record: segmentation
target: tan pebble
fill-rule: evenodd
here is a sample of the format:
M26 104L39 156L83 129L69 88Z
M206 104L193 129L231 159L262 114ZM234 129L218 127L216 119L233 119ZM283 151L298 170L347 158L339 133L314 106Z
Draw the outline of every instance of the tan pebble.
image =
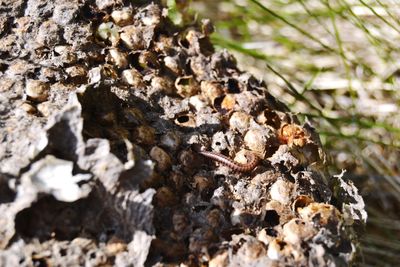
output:
M150 157L157 162L156 168L160 171L165 171L171 168L172 162L171 157L161 148L156 146L152 148L150 152Z
M262 257L265 257L267 253L266 249L263 243L259 241L255 240L254 241L246 242L243 245L240 249L239 253L244 256L245 256L246 260L250 262Z
M221 108L226 110L230 110L234 109L236 102L236 96L233 94L227 94L223 99L221 104Z
M151 83L152 88L156 90L157 91L164 92L169 95L170 95L174 94L176 90L174 84L172 80L166 77L164 77L156 76L152 78Z
M176 45L174 45L174 39L171 37L163 35L161 35L157 38L159 39L154 43L154 51L158 53L159 54L164 53L168 53L173 51L176 49Z
M251 117L246 113L242 112L234 112L231 116L229 120L229 125L232 130L238 130L239 132L243 132L247 130L249 126Z
M41 21L41 23L39 27L35 26L39 28L37 33L35 37L36 44L41 46L42 47L51 47L56 44L61 42L60 41L60 34L61 26L57 23L51 18L45 21ZM44 16L42 16L41 19L44 20ZM35 51L38 52L38 50Z
M41 71L41 76L45 78L50 80L57 79L57 78L59 75L59 71L49 67L42 67L40 73Z
M130 8L125 8L121 10L114 10L111 14L111 16L115 23L120 26L125 26L131 24L133 20L133 16L132 11Z
M249 149L260 154L261 155L265 154L267 142L266 137L261 129L250 129L245 135L244 139L245 143Z
M51 115L51 111L50 106L51 108L51 103L48 101L44 102L43 102L37 105L37 110L45 117L49 117L47 116Z
M89 239L81 237L76 237L78 238L74 238L71 242L71 245L79 247L86 248L95 247L95 241L93 239ZM52 234L54 234L53 232Z
M303 208L298 208L298 212L301 218L305 220L306 221L311 221L315 223L317 223L321 225L325 225L329 223L330 222L338 222L341 218L341 214L337 209L337 208L332 205L323 203L318 203L314 202ZM313 218L317 218L317 222L315 219Z
M151 51L143 51L145 52L141 52L138 59L139 65L144 69L150 68L152 69L156 69L160 68L160 63L158 62L157 55Z
M127 243L124 241L114 236L107 242L106 251L108 255L116 255L119 253L127 250Z
M198 36L198 32L195 30L189 29L191 30L188 30L186 35L185 38L190 44L193 44L196 40L197 42Z
M218 254L212 258L209 262L209 267L223 267L228 266L229 258L228 253L229 252L225 251L220 254Z
M127 53L122 52L116 48L113 48L109 50L109 52L108 59L116 66L120 69L125 69L128 65Z
M88 72L87 71L86 67L78 65L70 67L69 67L65 69L65 71L68 75L69 77L74 78L81 78L86 77Z
M278 138L282 144L288 144L289 146L294 145L301 147L303 147L307 142L307 138L310 138L309 137L304 129L300 126L296 124L284 124L282 126L278 132Z
M130 25L123 27L121 30L120 37L125 46L131 49L144 49L145 47L145 42L143 39L143 27L138 27L131 25Z
M67 53L71 51L71 47L70 46L62 45L56 45L55 47L54 45L54 50L56 53L62 55L60 54L64 54Z
M182 68L180 63L178 57L165 56L163 60L164 61L164 65L174 74L177 76L181 75L182 71Z
M26 103L24 103L19 107L23 110L29 114L33 114L37 111L35 107L34 106L30 104L25 102Z
M24 75L28 70L32 68L32 66L27 62L23 60L16 60L12 62L14 63L12 64L10 64L7 70L7 74L11 75L9 76L20 75Z
M149 26L157 25L160 23L161 19L161 11L159 6L153 3L152 3L145 8L143 13L144 15L140 17L141 20L144 25Z
M224 93L223 87L220 83L211 81L202 81L200 85L200 87L202 94L209 102L209 103L213 104L215 99L221 97Z
M242 149L236 153L234 159L234 161L242 164L246 164L249 163L248 154L253 152L250 152L250 151L243 149Z
M44 82L37 80L28 80L26 84L25 91L26 95L32 100L38 102L42 102L46 101L49 95L49 91L50 89L49 85Z
M189 97L194 95L198 93L199 91L199 86L193 76L186 76L182 77L178 77L175 82L175 86L179 95L183 97Z
M137 45L136 43L139 42L137 34L137 30L135 26L131 25L130 25L123 27L121 30L120 37L122 41L128 48L135 49Z
M304 222L304 221L298 218L294 218L285 224L283 227L282 236L283 234L283 240L294 245L299 245L304 241L309 238L310 238L315 234L315 230L312 224Z
M289 203L291 195L290 196L293 187L292 184L282 180L278 180L271 186L270 191L271 199L274 200L275 200L283 204L285 204Z
M145 88L145 83L144 83L142 75L135 69L127 69L123 71L122 70L121 77L123 82L127 84L132 86L133 88L137 88L142 89L140 88Z

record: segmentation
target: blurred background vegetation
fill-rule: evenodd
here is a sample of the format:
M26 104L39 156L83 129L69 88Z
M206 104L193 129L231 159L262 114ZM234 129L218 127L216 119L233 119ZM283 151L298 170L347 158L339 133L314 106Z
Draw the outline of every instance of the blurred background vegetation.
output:
M271 93L283 102L304 121L308 120L315 126L319 133L328 156L330 173L337 174L346 169L345 177L350 178L358 187L366 202L369 217L365 233L361 239L360 256L357 263L361 266L396 266L400 259L400 117L399 109L400 97L400 0L228 0L224 1L206 0L164 0L169 8L169 16L178 24L189 24L207 17L214 23L216 30L211 39L218 49L227 49L236 56L241 69L249 71L258 78L265 80Z

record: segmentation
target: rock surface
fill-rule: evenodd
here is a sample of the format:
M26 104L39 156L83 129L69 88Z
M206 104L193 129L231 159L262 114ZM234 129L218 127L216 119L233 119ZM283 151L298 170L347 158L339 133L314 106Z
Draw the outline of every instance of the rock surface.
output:
M104 0L72 1L17 0L0 6L0 214L0 266L100 265L133 266L175 264L221 266L346 266L355 258L357 241L355 231L367 218L363 201L354 186L343 179L344 173L329 178L325 170L325 157L315 130L309 124L301 125L285 106L269 94L266 84L236 67L235 59L225 51L215 52L209 40L210 22L205 20L193 27L178 28L166 18L167 10L157 2ZM199 154L205 149L232 159L225 165ZM248 166L249 154L258 160L255 167L239 169L231 166Z

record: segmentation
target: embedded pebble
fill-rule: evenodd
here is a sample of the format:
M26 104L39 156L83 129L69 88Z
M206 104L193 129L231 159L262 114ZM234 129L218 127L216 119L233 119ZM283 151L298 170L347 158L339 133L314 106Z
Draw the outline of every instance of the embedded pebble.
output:
M127 69L122 71L121 77L123 81L124 82L129 85L131 85L134 89L139 88L137 89L144 88L145 88L145 83L143 82L143 78L142 76L137 70L133 69Z
M262 155L265 154L267 143L267 139L264 133L261 129L251 129L246 132L246 133L244 137L244 140L248 148L253 151L257 152Z
M32 100L38 102L42 102L46 101L49 95L50 86L46 83L38 80L29 80L26 82L25 91L26 95Z
M36 112L36 108L32 105L28 103L24 102L26 103L24 103L19 107L23 110L29 114L34 114Z
M306 240L314 235L316 231L313 226L313 225L302 220L297 218L294 218L288 222L283 226L283 230L282 232L284 241L290 243L294 245L300 245L303 240Z
M169 95L170 95L174 94L176 90L174 84L172 80L166 77L159 77L157 76L152 78L151 83L152 88L157 91L162 91Z
M328 223L337 222L341 219L341 215L337 208L332 205L323 203L318 203L314 202L303 208L298 208L298 212L301 218L305 220L306 221L312 221L321 225L327 225ZM313 219L316 218L315 220Z
M194 76L186 76L182 77L178 77L175 82L175 86L179 95L183 97L189 97L194 95L197 94L200 89L198 84L196 80L192 77Z
M50 101L47 101L40 103L37 105L37 109L40 113L42 116L47 117L50 115L51 115L51 107L52 105Z
M150 157L157 162L157 165L156 166L158 170L162 172L167 170L171 167L172 163L170 156L164 150L159 147L156 146L152 148L150 152Z
M120 26L125 26L131 24L133 21L133 14L131 9L130 8L126 8L121 10L116 10L112 11L111 16L115 23Z
M288 204L290 200L292 187L291 187L289 183L282 180L277 180L271 187L270 191L271 199L275 200L283 204Z
M109 57L111 62L116 66L121 69L125 69L128 65L127 54L122 52L115 48L113 48L109 50Z

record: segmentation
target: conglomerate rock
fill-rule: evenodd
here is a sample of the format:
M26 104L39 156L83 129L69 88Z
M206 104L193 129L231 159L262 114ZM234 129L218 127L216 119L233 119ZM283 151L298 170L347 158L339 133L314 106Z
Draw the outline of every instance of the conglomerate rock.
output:
M354 229L366 221L363 201L353 184L343 181L343 174L332 177L325 175L325 158L317 134L309 124L301 125L286 107L269 94L266 84L236 67L235 59L225 51L215 52L207 36L213 31L210 22L205 20L195 26L182 28L173 25L166 16L168 11L157 2L112 0L72 1L17 0L0 3L0 225L0 266L58 266L99 265L134 266L174 264L222 266L346 266L354 259L357 242Z

